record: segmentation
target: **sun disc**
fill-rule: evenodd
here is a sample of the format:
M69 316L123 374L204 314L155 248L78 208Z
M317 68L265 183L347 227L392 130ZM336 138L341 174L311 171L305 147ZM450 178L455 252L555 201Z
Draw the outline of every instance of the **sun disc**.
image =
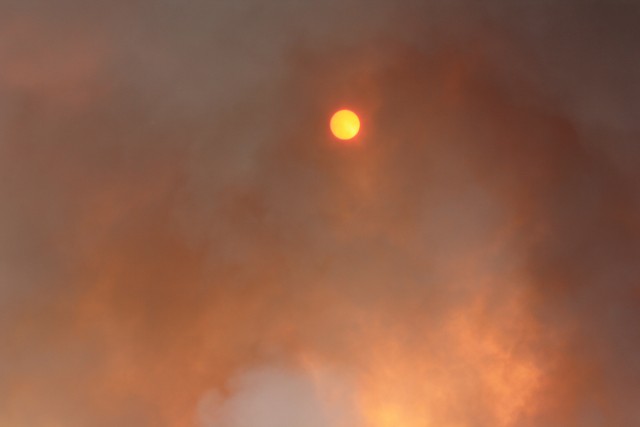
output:
M357 115L351 110L344 109L334 113L330 121L330 129L335 137L341 140L349 140L354 138L359 133L360 127L360 121Z

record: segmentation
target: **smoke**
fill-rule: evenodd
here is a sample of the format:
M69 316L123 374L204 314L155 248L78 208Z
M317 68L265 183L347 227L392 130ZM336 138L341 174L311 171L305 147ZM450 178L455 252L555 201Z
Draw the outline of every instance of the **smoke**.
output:
M637 168L640 106L639 7L635 2L507 2L329 1L316 4L243 1L162 1L60 2L0 0L0 424L20 426L71 426L318 427L348 425L357 427L638 426L640 314L640 173ZM327 119L342 106L356 110L362 118L362 144L342 147L328 135Z
M213 391L205 395L199 405L202 425L207 427L230 426L239 427L243 426L276 427L284 425L308 425L314 427L323 427L347 425L357 425L357 419L349 404L353 397L344 384L330 383L323 377L321 390L312 379L303 373L274 367L262 367L244 373L235 380L230 391L230 397L226 400L218 393Z

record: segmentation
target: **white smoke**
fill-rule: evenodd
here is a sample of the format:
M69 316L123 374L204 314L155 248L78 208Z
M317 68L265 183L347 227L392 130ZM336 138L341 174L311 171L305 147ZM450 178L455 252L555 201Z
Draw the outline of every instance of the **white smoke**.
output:
M348 385L334 376L326 374L315 378L307 373L297 370L271 366L263 366L242 373L231 381L227 396L218 390L213 390L204 395L199 404L199 422L202 427L326 427L355 426L359 425L357 409Z

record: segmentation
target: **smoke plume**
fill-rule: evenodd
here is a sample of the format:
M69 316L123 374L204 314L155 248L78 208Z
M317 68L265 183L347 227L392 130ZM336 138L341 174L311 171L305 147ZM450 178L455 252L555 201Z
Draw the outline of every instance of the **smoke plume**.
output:
M632 427L640 425L640 83L640 5L633 1L492 1L339 0L316 2L203 1L0 0L0 425L23 427L178 427ZM347 107L357 111L363 123L358 145L342 145L331 137L326 123L334 111Z

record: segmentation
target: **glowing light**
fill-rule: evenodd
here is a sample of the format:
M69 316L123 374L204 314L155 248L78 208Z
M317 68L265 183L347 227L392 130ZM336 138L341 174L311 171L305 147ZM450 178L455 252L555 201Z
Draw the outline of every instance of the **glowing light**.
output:
M336 112L332 117L330 121L330 129L335 137L341 140L349 140L354 138L359 133L360 127L360 121L358 116L352 111L344 109Z

